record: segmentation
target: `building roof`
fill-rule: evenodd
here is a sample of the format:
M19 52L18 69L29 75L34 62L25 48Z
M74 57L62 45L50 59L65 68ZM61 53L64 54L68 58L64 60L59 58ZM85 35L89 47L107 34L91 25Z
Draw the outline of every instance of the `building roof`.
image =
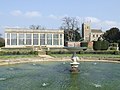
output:
M37 30L25 28L6 28L5 31L5 33L15 33L13 32L20 33L42 33L46 32L47 34L47 32L52 33L64 33L64 30L56 29L45 29Z
M103 33L101 29L91 29L91 32L94 33Z

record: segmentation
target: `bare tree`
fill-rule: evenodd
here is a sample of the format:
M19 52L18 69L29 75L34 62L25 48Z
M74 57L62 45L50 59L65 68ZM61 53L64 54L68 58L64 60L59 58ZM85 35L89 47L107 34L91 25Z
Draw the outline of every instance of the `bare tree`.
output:
M40 25L30 25L30 27L29 28L34 30L38 30L45 29L45 27L43 27Z
M76 38L75 33L80 33L78 32L79 28L79 24L78 20L74 17L64 17L63 20L62 28L64 29L65 33L65 37L66 41L74 41L72 40L76 41ZM80 38L80 34L76 34L78 35L76 36Z

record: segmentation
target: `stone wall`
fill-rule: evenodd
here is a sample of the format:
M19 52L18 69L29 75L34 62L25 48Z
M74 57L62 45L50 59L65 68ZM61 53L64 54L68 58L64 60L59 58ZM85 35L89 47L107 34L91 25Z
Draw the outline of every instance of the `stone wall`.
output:
M80 47L80 42L67 42L66 41L65 46L72 47L76 46L74 47Z

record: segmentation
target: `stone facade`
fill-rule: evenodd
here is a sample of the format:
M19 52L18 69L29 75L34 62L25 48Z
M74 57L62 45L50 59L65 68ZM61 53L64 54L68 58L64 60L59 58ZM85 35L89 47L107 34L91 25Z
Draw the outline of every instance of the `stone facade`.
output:
M84 22L82 25L82 39L83 37L84 41L88 41L86 42L90 41L90 37L91 31L90 24L88 23L85 24Z
M102 31L103 30L95 29L91 29L90 41L97 41L100 36L104 34Z
M97 41L99 37L103 34L105 33L101 31L103 30L99 29L92 29L90 28L90 24L88 23L83 23L82 26L82 37L84 40L85 41L89 42L93 41Z
M65 43L65 46L72 47L80 47L80 42L71 42L69 41Z

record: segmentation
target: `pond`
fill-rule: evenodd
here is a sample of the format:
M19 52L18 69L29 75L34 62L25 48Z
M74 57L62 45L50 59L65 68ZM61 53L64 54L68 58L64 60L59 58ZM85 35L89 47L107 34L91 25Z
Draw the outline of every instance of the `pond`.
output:
M80 72L76 74L74 73L70 73L69 71L71 67L70 66L69 62L38 62L36 63L18 64L14 65L4 66L0 66L0 90L119 90L120 88L120 64L114 63L92 62L80 62L79 68L80 70Z

